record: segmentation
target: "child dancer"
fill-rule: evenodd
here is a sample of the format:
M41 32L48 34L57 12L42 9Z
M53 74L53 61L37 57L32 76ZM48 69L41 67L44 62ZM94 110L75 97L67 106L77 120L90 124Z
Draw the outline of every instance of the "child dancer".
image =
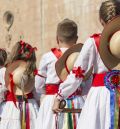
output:
M40 62L39 71L40 76L36 76L36 80L35 81L36 85L36 90L41 94L45 94L45 96L42 100L38 116L36 124L36 129L56 129L57 124L59 124L56 120L56 116L52 111L52 107L55 95L57 93L59 86L59 85L61 82L56 73L55 69L55 65L56 61L60 58L65 51L73 45L76 44L77 38L78 38L77 33L77 26L75 22L71 20L67 19L64 20L58 24L57 31L57 41L60 49L55 48L53 49L49 52L44 55L43 56ZM75 96L74 99L69 100L70 104L72 102L74 102L76 108L78 105L82 107L84 102L82 96L81 98L79 94L78 96ZM62 118L59 122L61 123L59 129L65 128L64 127L66 123L63 122L63 120ZM77 122L77 120L74 122L75 126ZM76 120L78 116L78 113L76 116ZM72 125L73 123L73 119L71 122ZM67 127L66 129L68 129Z
M36 101L35 101L33 93L31 92L27 94L24 95L26 96L20 95L15 95L14 90L12 91L7 90L5 97L5 101L0 105L0 117L1 115L0 129L35 129L35 122L37 115L38 111L38 107ZM18 67L18 71L17 73L15 72L9 73L12 75L10 79L10 82L13 82L12 84L10 83L10 86L14 86L12 85L13 83L15 88L20 87L21 83L22 82L16 83L15 77L16 78L19 80L20 76L25 74L26 80L25 78L26 82L25 84L23 83L21 84L25 87L29 85L28 89L28 91L30 87L34 87L34 79L35 81L34 75L34 71L36 68L36 63L35 48L34 48L29 44L22 41L20 41L15 44L11 52L11 60L10 65L6 66L8 67L7 70L13 63L17 63L14 61L18 61L20 60L26 62L27 68L25 66L25 72L24 71L21 73L22 70ZM23 101L23 97L25 98ZM24 67L24 66L20 66L23 67ZM23 106L24 104L24 108ZM24 112L25 111L27 112Z
M98 48L99 46L100 34L96 34L92 36L85 42L83 47L77 60L74 65L75 68L76 66L76 72L73 73L72 70L65 81L60 85L59 91L55 99L53 107L53 111L56 112L62 111L59 109L60 101L61 100L65 98L75 91L81 83L85 74L86 74L89 69L93 66L94 70L94 73L92 86L89 92L80 116L78 123L77 129L113 129L112 126L110 114L110 92L108 88L104 86L104 83L101 83L105 80L102 78L101 80L101 76L106 72L109 71L105 65L104 65L102 60L99 54ZM120 14L120 2L116 0L109 0L102 3L99 12L100 21L103 26L104 26L115 17Z

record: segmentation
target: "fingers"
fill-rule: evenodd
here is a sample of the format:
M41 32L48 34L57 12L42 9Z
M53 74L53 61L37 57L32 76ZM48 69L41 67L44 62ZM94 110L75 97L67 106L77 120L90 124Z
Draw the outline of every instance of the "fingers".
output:
M55 108L57 109L52 109L55 114L63 111L61 110L63 109Z

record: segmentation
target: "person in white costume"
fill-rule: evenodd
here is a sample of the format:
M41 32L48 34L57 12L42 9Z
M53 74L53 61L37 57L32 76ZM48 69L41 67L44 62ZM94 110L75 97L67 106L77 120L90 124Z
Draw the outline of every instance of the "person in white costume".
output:
M5 86L5 84L4 77L6 68L5 67L5 63L7 58L7 54L5 50L4 49L0 49L0 105L4 100L4 95L6 90L7 90ZM0 110L0 112L1 112L1 111Z
M30 44L26 43L23 41L19 41L14 45L10 54L10 60L8 60L12 62L9 62L6 68L5 75L5 85L7 89L5 96L4 95L5 100L1 103L0 108L0 115L1 119L0 124L0 129L35 129L35 123L37 116L38 110L38 106L34 98L33 90L31 90L31 88L33 89L34 88L35 78L34 71L36 68L36 61L35 48L33 48ZM25 84L24 81L22 84L21 79L22 75L25 75L22 77L26 77L22 80L25 80ZM25 91L23 87L27 87L28 92L25 93ZM22 85L22 90L21 90L18 88L16 88L20 86L21 87ZM13 69L13 71L9 73L8 72ZM20 62L25 62L22 64L22 63L20 65ZM16 66L16 62L17 64L19 66ZM26 64L24 68L24 64ZM6 79L8 76L8 80ZM6 82L7 80L8 84ZM12 89L13 86L13 91ZM15 64L15 68L14 66ZM30 88L30 92L29 90Z
M78 122L77 129L113 129L111 124L110 109L110 93L109 89L105 87L104 82L104 78L103 80L104 73L109 71L107 67L104 64L100 56L98 49L100 42L100 34L94 34L94 35L87 39L83 46L79 56L78 57L74 65L75 68L77 69L76 72L71 71L66 80L62 83L60 85L58 93L55 98L53 108L54 113L62 111L59 107L60 103L61 100L66 98L76 90L81 83L85 75L92 66L93 68L93 82L87 97L79 119ZM120 1L114 0L107 0L109 1L102 2L99 12L100 21L102 24L104 26L114 18L119 15L120 15Z
M58 91L59 85L61 82L61 81L57 75L55 68L55 64L56 62L62 55L65 51L76 43L78 37L77 34L77 26L75 22L71 20L67 19L65 19L59 23L57 29L57 41L59 48L60 49L55 48L51 49L51 51L43 55L41 60L40 63L38 71L39 75L40 76L36 76L35 81L36 92L38 92L41 96L42 99L39 111L38 116L36 123L36 129L57 129L55 128L64 129L62 128L68 129L68 124L67 120L63 119L64 117L64 115L62 115L58 116L58 122L56 119L57 116L52 112L52 107L55 95ZM74 103L74 107L77 108L78 106L81 107L83 106L84 102L83 98L79 95L75 96L74 99L68 100L71 103L69 104ZM76 126L79 113L75 116L76 121L74 121L74 126ZM71 122L71 124L73 124L73 120ZM71 113L71 117L72 119L72 114ZM45 97L42 97L43 96Z

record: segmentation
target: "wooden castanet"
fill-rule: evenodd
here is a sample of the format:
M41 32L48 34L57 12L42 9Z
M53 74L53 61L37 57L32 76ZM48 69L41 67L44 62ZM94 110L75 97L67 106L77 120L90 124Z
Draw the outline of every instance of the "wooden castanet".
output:
M66 101L64 100L63 99L60 103L60 104L59 108L62 109L63 109L61 113L81 113L81 110L83 109L75 109L69 108L65 108L66 104Z

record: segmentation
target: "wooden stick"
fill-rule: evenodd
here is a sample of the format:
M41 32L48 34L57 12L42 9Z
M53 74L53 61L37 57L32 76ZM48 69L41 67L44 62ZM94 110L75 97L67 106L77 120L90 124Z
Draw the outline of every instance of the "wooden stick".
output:
M63 111L60 113L81 113L81 110L83 109L73 109L67 108L63 108Z

